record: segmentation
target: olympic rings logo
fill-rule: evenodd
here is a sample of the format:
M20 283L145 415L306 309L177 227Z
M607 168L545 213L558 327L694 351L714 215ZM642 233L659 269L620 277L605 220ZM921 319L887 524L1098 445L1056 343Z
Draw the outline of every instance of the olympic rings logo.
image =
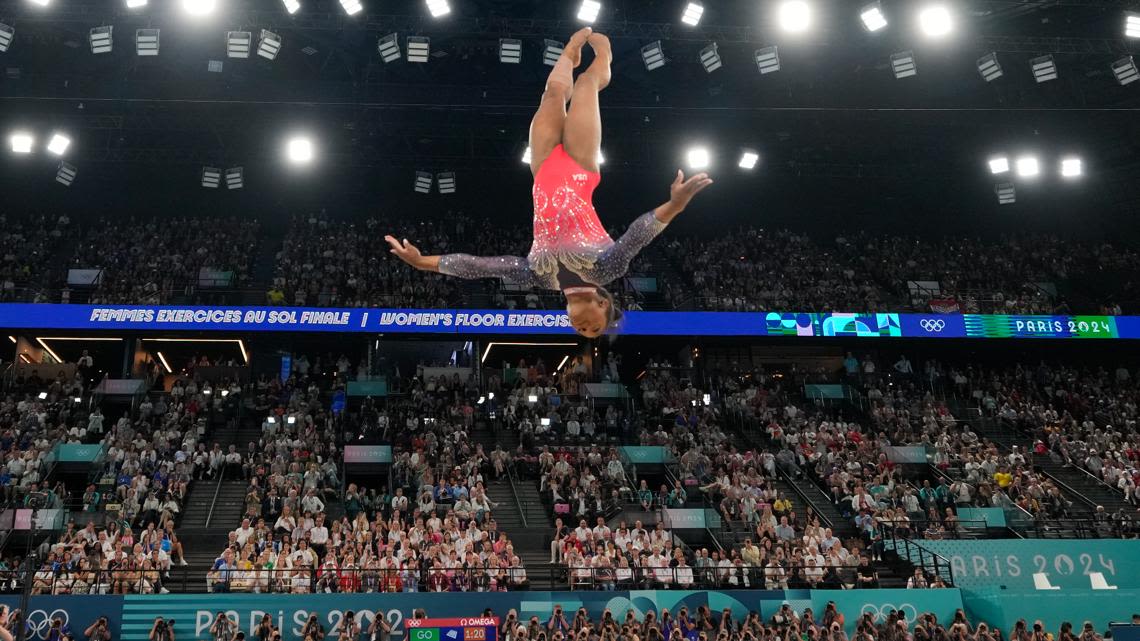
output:
M861 615L868 614L873 615L873 622L885 621L892 611L900 612L908 622L916 621L918 617L917 609L911 604L905 603L898 606L891 604L887 604L877 605L869 603L863 606L861 610Z
M27 615L27 626L29 631L35 634L37 638L45 640L48 638L51 628L53 620L57 618L61 619L63 626L67 626L69 622L69 616L67 611L62 609L57 609L53 611L49 615L47 611L41 609L32 611Z
M927 332L934 333L942 332L945 328L946 324L944 320L938 319L927 319L925 318L920 321L920 327Z

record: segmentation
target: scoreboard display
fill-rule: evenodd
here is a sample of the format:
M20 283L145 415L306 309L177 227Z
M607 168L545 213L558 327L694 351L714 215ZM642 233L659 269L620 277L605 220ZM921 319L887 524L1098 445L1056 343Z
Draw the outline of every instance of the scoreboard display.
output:
M497 632L500 620L496 617L462 617L464 618L416 619L405 619L407 641L497 641Z

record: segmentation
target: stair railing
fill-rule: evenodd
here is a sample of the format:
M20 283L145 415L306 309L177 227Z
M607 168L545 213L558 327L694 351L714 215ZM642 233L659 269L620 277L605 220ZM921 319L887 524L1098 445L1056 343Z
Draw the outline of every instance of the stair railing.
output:
M223 462L214 495L212 499L205 523L205 527L209 527L219 494L225 478L226 470L227 465Z
M519 513L524 529L529 527L526 516L526 513L521 502L518 497L514 468L513 464L507 464L508 480L518 513Z

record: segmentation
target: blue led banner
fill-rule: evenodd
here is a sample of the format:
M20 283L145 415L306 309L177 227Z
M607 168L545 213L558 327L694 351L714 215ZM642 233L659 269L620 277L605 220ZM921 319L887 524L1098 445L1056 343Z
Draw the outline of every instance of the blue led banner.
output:
M288 332L321 332L564 335L573 334L565 312L552 310L448 310L256 307L112 306L0 303L0 329L58 330ZM1060 316L819 313L649 312L628 312L620 332L625 335L658 336L850 337L859 338L1058 338L1081 339L1140 338L1140 316Z

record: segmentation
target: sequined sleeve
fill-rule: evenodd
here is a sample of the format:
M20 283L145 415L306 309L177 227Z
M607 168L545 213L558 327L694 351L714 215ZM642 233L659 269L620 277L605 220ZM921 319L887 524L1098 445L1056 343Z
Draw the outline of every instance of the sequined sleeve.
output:
M620 238L600 255L595 266L595 275L597 284L605 284L624 276L632 260L640 251L651 243L668 225L656 219L655 211L650 211L637 218Z
M438 272L447 275L466 279L489 278L504 278L523 286L532 287L540 287L539 282L525 258L513 256L479 257L466 254L447 254L440 257Z

